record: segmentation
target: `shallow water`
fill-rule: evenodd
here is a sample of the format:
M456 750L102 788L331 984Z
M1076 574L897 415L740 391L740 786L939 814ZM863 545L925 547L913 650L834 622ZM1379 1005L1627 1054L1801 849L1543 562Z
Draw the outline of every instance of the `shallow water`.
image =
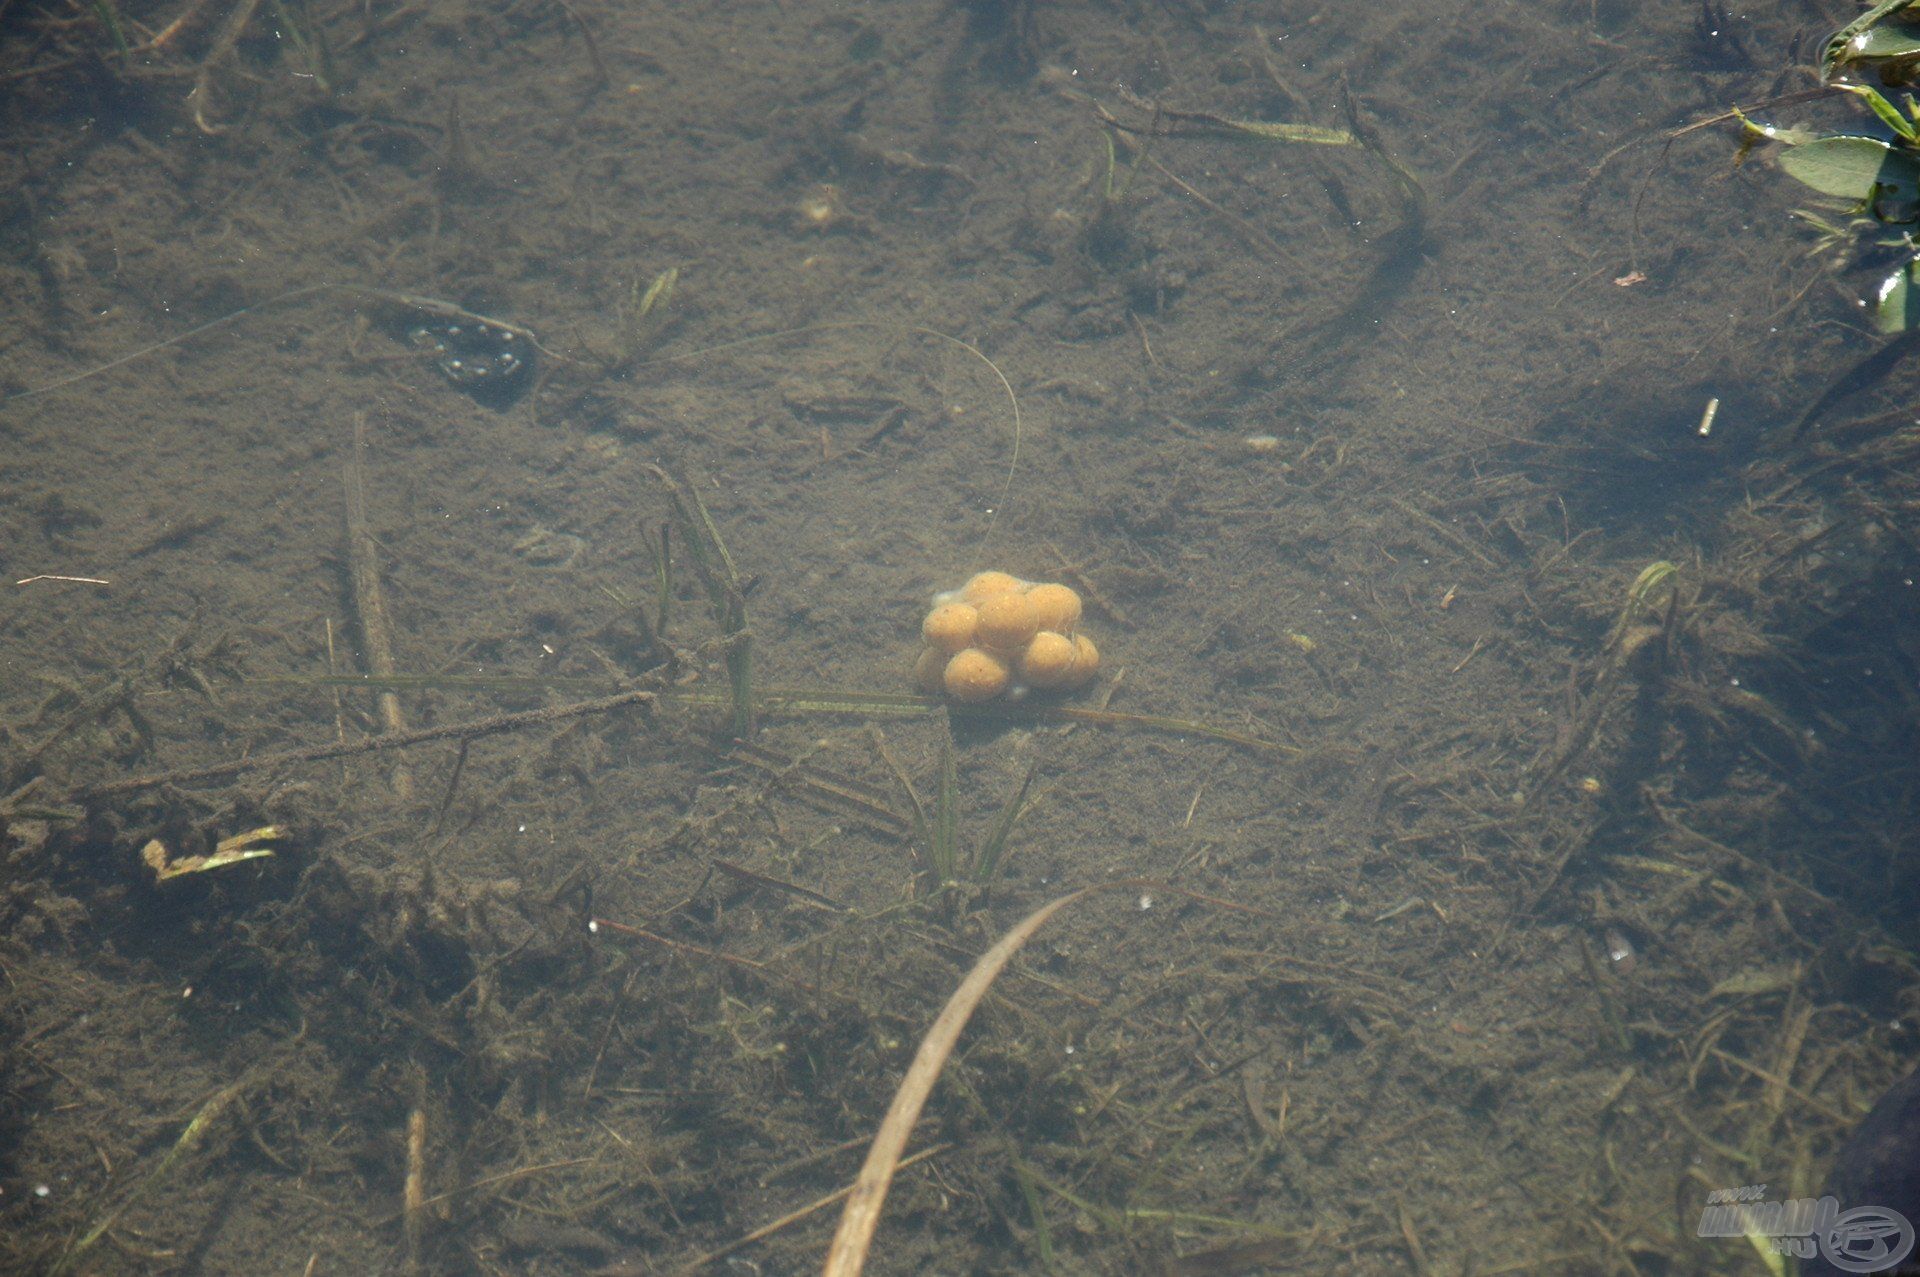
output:
M1747 1243L1694 1235L1709 1192L1754 1184L1811 1197L1831 1153L1915 1049L1914 628L1910 374L1864 380L1797 436L1800 414L1876 346L1855 304L1873 280L1808 253L1807 195L1714 115L1810 88L1809 51L1848 14L1630 4L711 6L465 5L207 11L149 48L177 11L126 7L129 61L67 10L13 6L0 20L11 158L0 368L0 401L0 776L6 825L0 1264L99 1272L800 1272L819 1265L837 1206L716 1254L849 1182L923 1031L977 953L1045 900L1108 879L1150 881L1061 914L997 983L930 1104L882 1218L872 1272L1759 1272ZM1104 658L1100 684L1063 702L1136 720L901 712L927 600L987 567L1075 586ZM962 875L1029 774L1033 785L990 884L939 889L926 873L946 742ZM187 856L266 824L277 854L156 883L141 847ZM750 638L754 741L736 747L727 706L730 598ZM737 573L710 598L694 548L713 537L653 468L697 494ZM1361 146L1249 136L1245 122L1349 131ZM1793 101L1768 118L1840 123L1845 109ZM596 704L626 687L660 692L653 706Z

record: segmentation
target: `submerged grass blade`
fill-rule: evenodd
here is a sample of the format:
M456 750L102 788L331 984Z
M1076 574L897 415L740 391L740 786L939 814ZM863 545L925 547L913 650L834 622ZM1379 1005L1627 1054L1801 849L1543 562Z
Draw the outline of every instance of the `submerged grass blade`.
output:
M907 797L912 813L911 847L916 857L922 859L922 868L930 874L934 872L927 850L932 846L933 828L923 804L909 777L882 741L879 747L880 755Z
M550 688L571 688L606 692L619 690L622 684L613 679L556 675L418 675L396 674L387 676L371 675L251 676L242 681L249 685L274 686L354 687L399 691L537 691Z
M655 574L656 615L654 625L655 634L663 636L667 633L673 590L671 566L671 521L661 523L658 537L645 537L646 547L653 561Z
M1192 719L1101 710L1074 706L1029 704L1022 707L952 710L963 717L1084 723L1089 725L1135 727L1201 736L1252 749L1298 755L1306 750ZM754 708L759 712L849 714L876 717L920 717L949 707L941 698L907 693L864 692L826 688L765 687L752 691ZM604 679L540 676L400 675L386 677L335 675L249 678L250 683L283 686L350 686L398 690L535 690L546 687L611 689L619 686ZM732 704L734 692L685 687L662 690L656 694L661 705L719 706Z
M738 572L719 530L696 487L689 487L687 491L693 502L699 521L700 530L717 556L721 566L723 579L729 591L737 595L740 587Z
M998 382L1007 399L1011 418L1012 443L1006 472L989 518L986 539L990 540L1001 512L1006 509L1019 467L1023 442L1023 423L1019 400L1008 377L994 361L975 345L939 330L911 324L902 326L868 321L833 321L746 337L694 350L654 356L633 365L643 367L653 364L703 359L726 352L765 344L786 342L819 333L845 331L862 331L886 333L908 333L936 340L965 353L985 367ZM54 387L48 386L29 393L41 393Z
M726 665L729 675L734 735L743 741L751 736L755 717L755 705L752 681L751 635L744 627L744 615L739 617L740 627L733 631L726 656Z
M198 1147L212 1123L251 1083L244 1079L221 1090L205 1102L169 1150L151 1172L134 1187L119 1204L97 1220L91 1228L71 1245L49 1271L56 1277L71 1271L85 1255L115 1224L126 1211L155 1187L179 1161Z
M118 9L111 0L88 0L88 7L100 24L105 28L117 53L123 56L129 55L130 47Z
M987 841L982 847L971 868L971 877L976 884L987 885L996 873L1013 828L1024 811L1028 794L1037 769L1037 763L1028 767L1017 790L1003 807Z
M681 484L656 465L648 467L666 490L696 571L718 621L724 624L729 617L729 594L738 595L738 582L733 563L704 504L696 490Z
M1305 753L1303 749L1219 727L1199 721L1165 716L1136 714L1068 706L1034 706L1024 712L1043 719L1116 726L1133 726L1198 735L1259 750L1298 754Z
M941 709L941 702L934 698L836 691L830 689L766 688L755 691L755 709L764 712L848 714L871 717L920 717ZM661 703L706 706L731 704L732 690L721 692L696 688L673 688L660 692Z
M950 735L942 739L931 854L938 888L956 880L958 870L956 791L956 765Z
M700 495L697 485L682 485L657 466L648 467L665 488L683 531L683 537L727 645L725 660L731 692L734 734L742 740L750 736L754 725L755 705L752 683L751 635L747 622L744 590L734 561L717 526Z
M1034 1171L1024 1161L1016 1159L1013 1164L1016 1179L1028 1211L1042 1268L1050 1272L1054 1265L1054 1252L1044 1206L1038 1191Z
M945 703L936 697L901 693L871 693L830 689L784 688L767 688L760 691L762 705L797 712L842 712L894 716L919 716L939 711Z

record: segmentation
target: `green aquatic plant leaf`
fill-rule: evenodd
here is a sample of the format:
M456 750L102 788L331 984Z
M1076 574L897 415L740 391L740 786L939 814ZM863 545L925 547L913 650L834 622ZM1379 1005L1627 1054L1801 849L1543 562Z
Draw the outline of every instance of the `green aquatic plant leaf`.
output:
M1865 51L1876 39L1875 33L1886 29L1882 24L1894 14L1910 7L1916 0L1884 0L1845 25L1829 37L1823 49L1820 64L1822 80L1829 80L1838 70L1851 63L1864 58L1884 55L1871 54Z
M1898 137L1907 143L1915 143L1917 136L1915 126L1909 113L1904 113L1884 95L1871 87L1856 85L1841 85L1836 87L1862 100L1881 122ZM1912 108L1912 98L1908 96L1909 112Z
M1756 121L1735 106L1731 112L1741 123L1746 130L1762 138L1792 146L1797 146L1812 142L1825 136L1812 129L1798 126L1783 126Z
M1030 764L1018 788L1003 807L986 842L982 846L971 868L971 875L976 884L985 885L991 881L997 870L1014 826L1026 809L1028 796L1038 765Z
M1920 57L1920 35L1909 29L1880 24L1857 37L1848 57L1849 61L1885 60Z
M1779 161L1783 169L1797 180L1822 193L1871 205L1889 196L1905 204L1920 198L1920 157L1879 139L1855 136L1822 137L1782 152Z
M1877 293L1874 313L1876 325L1880 331L1889 335L1909 332L1920 326L1920 258L1903 265L1884 280Z

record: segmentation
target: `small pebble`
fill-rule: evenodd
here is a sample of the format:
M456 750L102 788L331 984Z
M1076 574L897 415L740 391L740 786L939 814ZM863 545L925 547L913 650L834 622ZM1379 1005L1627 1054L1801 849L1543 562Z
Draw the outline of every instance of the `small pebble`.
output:
M1632 970L1637 961L1636 951L1629 938L1618 928L1608 927L1605 934L1608 958L1616 969L1624 973Z

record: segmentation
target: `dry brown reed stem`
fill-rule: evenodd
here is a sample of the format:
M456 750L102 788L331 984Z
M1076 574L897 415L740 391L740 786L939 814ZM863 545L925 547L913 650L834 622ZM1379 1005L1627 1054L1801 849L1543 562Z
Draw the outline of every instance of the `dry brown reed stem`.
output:
M426 1213L424 1185L427 1118L423 1108L415 1107L409 1112L406 1146L406 1169L403 1186L403 1228L409 1267L418 1270L427 1217Z
M349 458L343 469L349 573L356 615L359 622L369 672L377 678L392 679L397 672L375 548L368 522L364 472L366 424L365 413L354 413L354 435ZM385 732L398 737L409 731L398 697L392 690L382 690L376 699ZM394 790L403 800L412 797L411 775L403 763L395 762L392 778Z
M909 1137L963 1029L994 981L1023 945L1060 910L1096 892L1158 885L1132 880L1093 885L1055 899L1027 916L981 957L955 991L926 1034L875 1137L861 1172L853 1185L823 1268L824 1277L855 1277L862 1272L881 1209Z
M329 678L338 677L338 668L331 617L326 617L324 628ZM339 687L335 686L332 692L337 744L345 745L346 739L344 724L344 707ZM346 764L341 762L341 780L343 784L348 782Z

